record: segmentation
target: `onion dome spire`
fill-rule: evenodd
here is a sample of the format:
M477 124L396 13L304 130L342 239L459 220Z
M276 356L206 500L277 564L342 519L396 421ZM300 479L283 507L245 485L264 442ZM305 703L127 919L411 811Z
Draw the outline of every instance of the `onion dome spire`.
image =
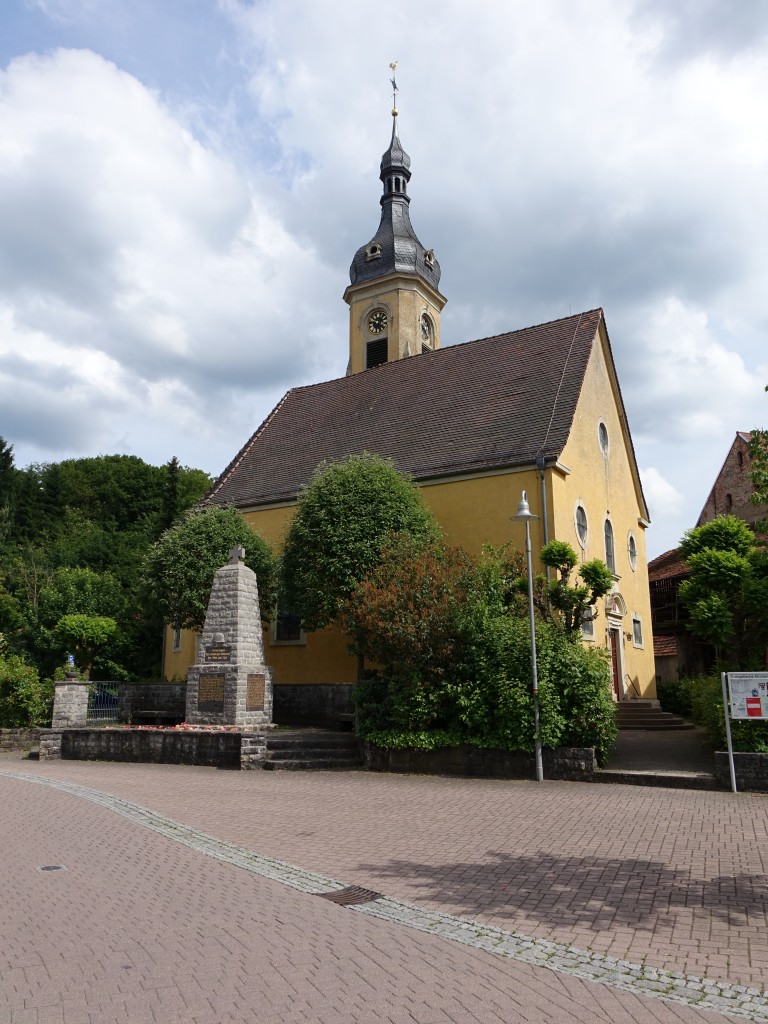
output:
M394 73L397 64L390 64L393 74L391 82L393 88L392 133L389 146L382 156L380 170L383 192L380 201L382 209L378 230L371 240L357 251L350 267L350 282L354 284L396 273L413 274L422 278L437 290L440 278L440 268L432 250L426 250L417 237L410 221L409 208L410 198L406 190L411 177L411 161L399 139L397 127L398 112L395 102L398 89Z

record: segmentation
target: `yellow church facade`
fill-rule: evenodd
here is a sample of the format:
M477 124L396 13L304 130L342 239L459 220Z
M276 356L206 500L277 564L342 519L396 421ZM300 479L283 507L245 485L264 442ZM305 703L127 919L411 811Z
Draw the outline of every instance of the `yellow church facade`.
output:
M440 316L446 300L439 291L440 268L433 252L423 247L410 224L408 187L411 166L394 130L381 164L381 221L375 236L355 253L344 298L351 309L348 376L289 391L217 480L205 502L238 508L249 524L280 551L300 492L319 463L366 451L385 456L413 478L441 526L445 540L477 555L484 544L512 544L524 551L524 526L513 520L523 489L537 518L530 524L534 552L553 539L568 541L582 560L604 558L614 574L614 590L597 604L595 618L583 626L583 643L605 648L610 659L616 701L656 697L645 538L649 521L603 313L598 309L486 339L440 348ZM333 720L333 710L346 707L358 668L343 636L331 628L307 634L278 620L265 633L265 653L274 675L276 718ZM166 635L165 676L182 678L194 658L194 636Z

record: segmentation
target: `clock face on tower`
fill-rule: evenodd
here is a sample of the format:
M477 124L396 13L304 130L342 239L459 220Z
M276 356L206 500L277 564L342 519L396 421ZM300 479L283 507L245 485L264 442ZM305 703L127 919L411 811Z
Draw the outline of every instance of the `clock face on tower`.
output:
M381 334L386 330L388 321L386 312L382 309L376 309L369 315L367 325L369 334L376 336Z

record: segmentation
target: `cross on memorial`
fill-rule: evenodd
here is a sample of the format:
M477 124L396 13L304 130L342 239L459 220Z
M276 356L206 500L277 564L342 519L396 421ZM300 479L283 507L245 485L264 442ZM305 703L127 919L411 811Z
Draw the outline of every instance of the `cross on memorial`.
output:
M230 564L236 565L243 561L245 557L245 550L243 546L235 546L230 552Z

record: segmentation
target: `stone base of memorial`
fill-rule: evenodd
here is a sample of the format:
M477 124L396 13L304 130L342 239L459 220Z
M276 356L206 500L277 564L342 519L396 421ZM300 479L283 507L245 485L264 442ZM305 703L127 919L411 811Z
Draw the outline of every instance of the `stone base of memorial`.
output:
M235 725L243 729L272 728L272 691L271 672L264 666L258 666L260 671L249 670L249 666L233 666L198 664L188 669L185 723L192 725Z

